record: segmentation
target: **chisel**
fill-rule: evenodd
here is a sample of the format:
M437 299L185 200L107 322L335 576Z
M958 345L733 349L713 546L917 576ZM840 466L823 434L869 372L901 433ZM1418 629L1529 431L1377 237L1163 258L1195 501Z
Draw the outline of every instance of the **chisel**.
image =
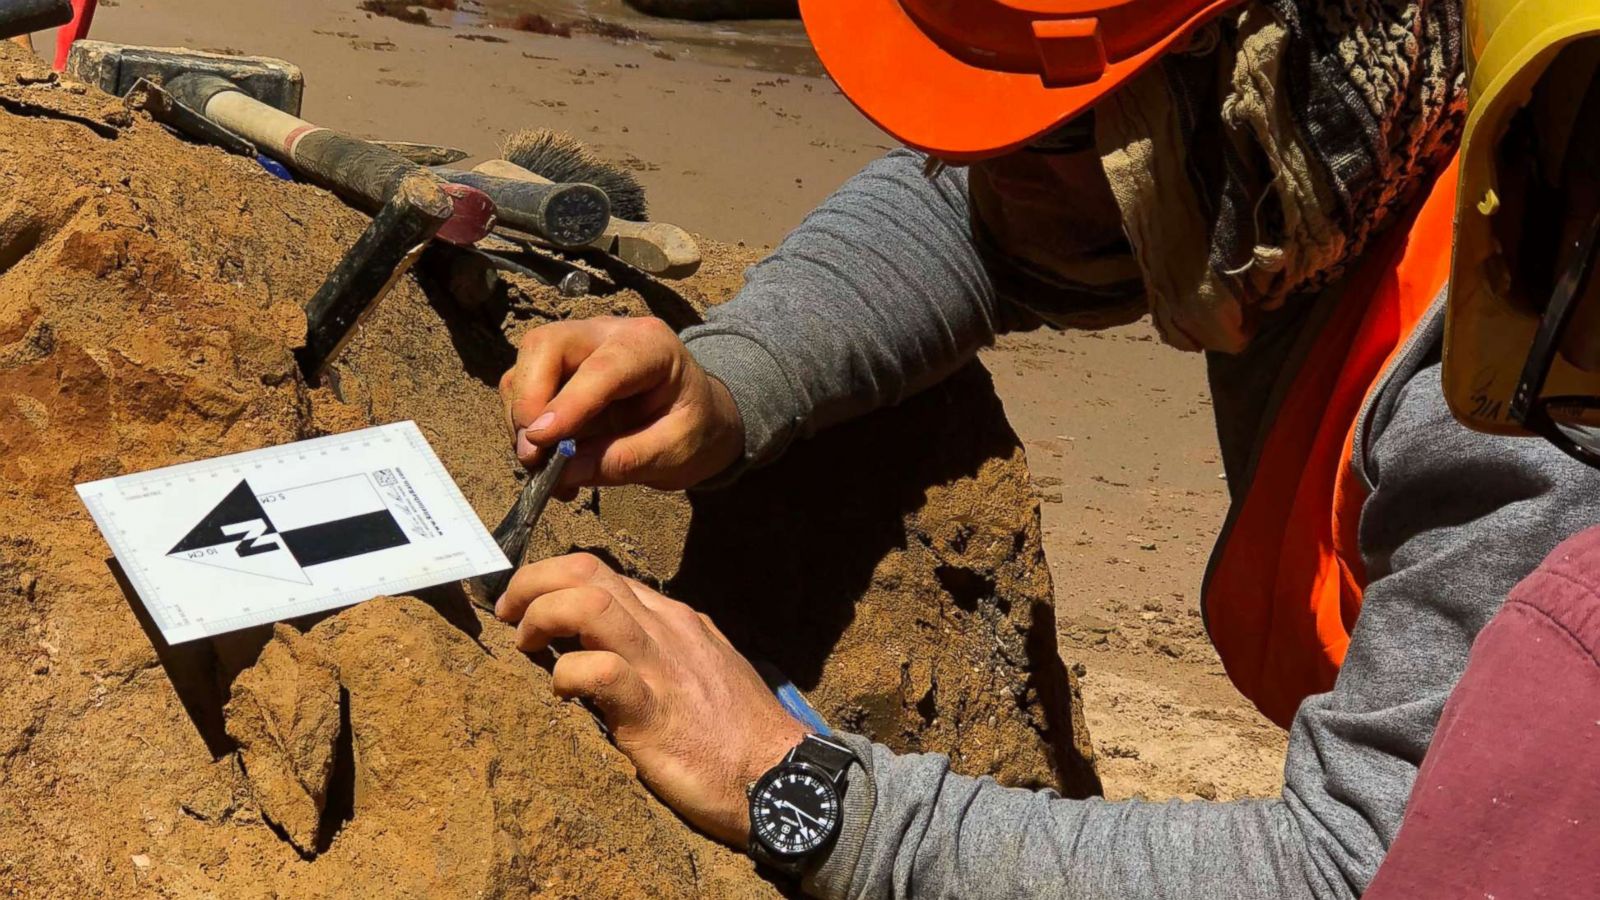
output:
M609 200L602 190L590 184L555 184L547 181L535 182L504 178L482 173L438 167L433 172L449 181L481 190L497 204L500 224L540 238L561 249L573 249L587 245L600 238L611 218Z
M544 511L566 465L576 451L575 441L568 439L558 443L543 465L524 485L514 506L493 531L494 539L513 566L504 572L472 579L469 592L474 602L492 611L526 552L531 532Z
M701 261L700 249L692 237L679 226L656 222L635 222L612 216L604 223L602 231L587 245L650 274L667 278L684 278L697 271ZM536 184L550 184L549 180L517 164L504 160L489 160L474 167L473 172L481 175Z

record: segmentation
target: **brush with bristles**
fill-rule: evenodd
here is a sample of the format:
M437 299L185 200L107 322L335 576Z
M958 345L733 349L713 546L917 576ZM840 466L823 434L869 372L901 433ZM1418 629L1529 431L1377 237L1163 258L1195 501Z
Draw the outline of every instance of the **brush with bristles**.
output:
M605 162L578 141L564 134L541 129L521 131L511 136L502 147L506 158L486 161L474 167L474 172L517 180L547 182L573 178L595 186L607 195L614 212L602 235L589 247L658 278L685 278L695 273L701 262L701 252L693 236L680 227L667 223L642 221L646 215L643 188L631 173Z
M506 589L513 574L525 555L531 532L542 514L566 464L576 452L575 442L569 439L560 441L549 455L544 465L525 482L513 507L494 530L493 537L513 567L505 571L472 579L470 593L474 602L491 610Z
M588 183L599 188L609 197L614 217L639 222L649 221L644 188L631 172L601 158L582 142L564 133L542 128L522 130L510 135L502 145L500 157L556 183Z

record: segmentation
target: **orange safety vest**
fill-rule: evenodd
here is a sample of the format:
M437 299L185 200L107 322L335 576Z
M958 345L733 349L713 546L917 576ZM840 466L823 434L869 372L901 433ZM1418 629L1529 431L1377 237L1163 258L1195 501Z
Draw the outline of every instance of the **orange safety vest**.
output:
M1345 284L1341 301L1322 328L1277 411L1257 457L1257 468L1245 494L1235 503L1230 528L1217 549L1201 595L1209 633L1232 683L1270 719L1286 728L1305 697L1330 690L1344 658L1367 582L1356 533L1367 490L1353 468L1353 443L1358 419L1388 366L1443 287L1448 275L1457 174L1454 162L1435 182L1426 200L1386 230Z

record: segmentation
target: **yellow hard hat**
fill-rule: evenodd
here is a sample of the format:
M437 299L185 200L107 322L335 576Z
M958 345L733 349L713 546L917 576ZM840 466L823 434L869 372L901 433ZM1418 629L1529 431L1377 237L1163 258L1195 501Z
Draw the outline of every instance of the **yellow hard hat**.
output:
M1568 189L1572 177L1600 186L1600 61L1600 0L1464 0L1469 84L1469 111L1461 149L1455 237L1447 313L1443 374L1446 397L1455 416L1475 430L1505 434L1541 433L1561 443L1544 411L1528 409L1541 397L1600 398L1600 371L1585 371L1555 352L1574 297L1593 285L1594 254L1587 252L1600 222L1593 198ZM1585 418L1600 421L1600 399L1596 399ZM1550 352L1538 366L1529 363L1542 347Z

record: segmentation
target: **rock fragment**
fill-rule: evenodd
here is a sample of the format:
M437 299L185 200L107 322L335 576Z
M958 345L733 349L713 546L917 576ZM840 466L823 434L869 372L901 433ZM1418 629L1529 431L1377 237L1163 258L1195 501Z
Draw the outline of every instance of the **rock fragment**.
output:
M341 721L341 697L338 670L319 645L289 626L278 624L256 663L236 677L225 713L227 733L238 742L243 767L255 798L267 819L278 826L302 854L316 853L322 835L318 833L333 773Z

